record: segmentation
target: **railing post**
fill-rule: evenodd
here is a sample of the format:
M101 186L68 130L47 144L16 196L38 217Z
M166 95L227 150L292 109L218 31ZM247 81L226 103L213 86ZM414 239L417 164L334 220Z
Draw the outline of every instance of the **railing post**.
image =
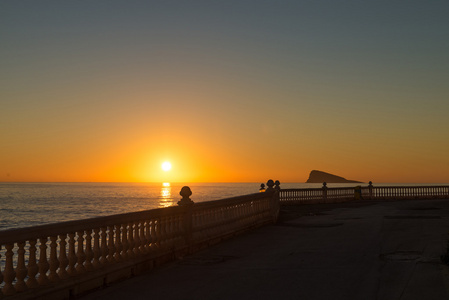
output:
M273 192L274 190L274 181L270 179L270 180L267 181L267 183L268 189L267 187L266 192Z
M281 187L280 189L280 182L281 181L277 180L274 182L275 185L274 189L278 191L280 191Z
M327 203L327 188L328 190L327 183L325 182L323 182L322 190L323 198L323 203Z
M183 231L186 245L189 245L192 237L192 211L194 203L189 197L193 194L192 193L191 189L187 186L183 186L179 194L183 197L182 198L179 202L178 200L178 205L183 208L182 223Z
M274 190L274 194L272 199L272 203L273 223L275 223L277 222L280 210L280 190L281 190L280 186L280 182L281 181L277 180L273 183L275 184Z
M275 182L271 179L267 181L267 185L268 187L265 192L272 195L271 202L273 221L275 223L276 223L279 213L280 208L279 203L279 192L280 188L279 185L280 185L279 181L275 181L277 182L277 184L276 188L274 188L275 184Z
M369 181L368 190L369 188L369 199L372 200L373 198L373 186L372 181Z
M362 193L362 187L359 185L354 188L354 200L358 201L363 200Z

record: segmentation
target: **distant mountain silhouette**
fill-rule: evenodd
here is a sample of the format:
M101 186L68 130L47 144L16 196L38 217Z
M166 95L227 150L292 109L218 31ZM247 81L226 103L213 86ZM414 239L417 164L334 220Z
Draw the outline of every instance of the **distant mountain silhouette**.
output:
M363 183L359 181L349 180L348 180L342 177L328 173L316 170L312 170L306 183L324 183L322 182L331 183Z

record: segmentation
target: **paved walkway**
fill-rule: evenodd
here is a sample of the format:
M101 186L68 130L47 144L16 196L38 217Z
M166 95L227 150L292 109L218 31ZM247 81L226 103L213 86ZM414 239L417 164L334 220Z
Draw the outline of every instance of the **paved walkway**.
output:
M144 275L130 279L86 296L83 300L120 299L449 299L449 267L440 263L440 255L445 254L449 233L449 200L424 200L420 201L398 201L392 202L312 205L283 209L280 224L260 228L173 263L163 266Z

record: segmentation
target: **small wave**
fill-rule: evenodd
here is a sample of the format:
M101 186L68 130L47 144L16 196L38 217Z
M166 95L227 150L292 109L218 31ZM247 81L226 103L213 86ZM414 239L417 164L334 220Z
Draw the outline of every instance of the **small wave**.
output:
M0 208L0 211L11 212L15 211L13 210L15 209L5 208Z

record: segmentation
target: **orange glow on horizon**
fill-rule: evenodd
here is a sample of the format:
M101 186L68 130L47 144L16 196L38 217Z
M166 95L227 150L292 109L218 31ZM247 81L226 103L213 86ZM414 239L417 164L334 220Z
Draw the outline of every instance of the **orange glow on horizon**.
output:
M2 18L2 28L9 30L3 37L2 58L0 98L0 182L257 182L265 182L270 178L284 182L305 182L311 170L320 170L357 181L380 183L449 183L448 97L446 40L440 37L448 35L446 10L449 4L429 5L423 1L400 15L382 10L376 2L361 6L346 4L340 7L338 19L328 19L334 13L334 5L322 5L319 10L313 0L255 6L251 1L240 1L240 10L211 0L200 7L184 4L179 12L173 13L172 3L143 1L131 6L123 13L121 5L110 5L107 15L100 4L85 5L79 0L69 7L60 4L52 10L35 0L24 6L20 1L10 1L1 8L12 17ZM363 31L377 50L357 42ZM402 43L390 38L393 26ZM366 19L364 30L351 25ZM315 24L335 24L332 31ZM160 168L163 162L171 162L171 167Z
M347 136L344 144L340 144L337 137L331 135L319 140L317 132L305 133L300 138L286 130L260 137L256 134L234 135L238 130L210 128L203 126L194 119L186 125L174 122L164 124L164 130L149 136L142 134L130 134L131 130L117 130L114 135L94 143L95 139L87 133L75 143L68 142L60 144L55 141L26 140L19 151L6 152L9 146L0 149L5 154L0 156L1 169L0 181L7 182L188 182L265 182L270 178L284 182L305 182L311 170L320 170L358 181L380 183L449 183L449 175L443 162L446 158L446 151L428 153L417 148L411 148L412 140L398 140L395 147L387 146L395 142L391 137L372 136L369 142L376 144L374 148L368 144L358 142L357 136ZM164 171L160 165L169 159L172 167L171 171ZM445 139L440 147L445 150ZM32 155L28 154L28 149L33 149ZM351 153L346 150L351 147ZM93 145L85 148L86 144Z

